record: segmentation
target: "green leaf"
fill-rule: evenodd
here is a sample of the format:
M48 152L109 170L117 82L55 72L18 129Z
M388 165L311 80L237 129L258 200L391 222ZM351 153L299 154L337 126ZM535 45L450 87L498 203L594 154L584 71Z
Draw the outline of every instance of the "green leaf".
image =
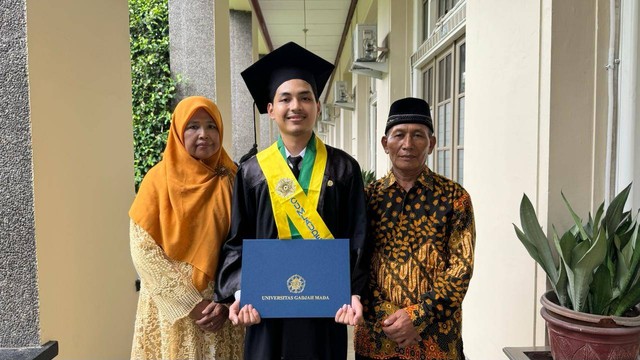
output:
M527 247L526 241L533 246L536 250L538 258L536 260L544 270L551 281L555 283L558 280L557 267L552 254L550 245L539 223L532 204L526 194L522 198L520 209L520 216L522 228L522 232L525 236L524 239L519 237L521 241Z
M570 265L572 260L572 251L576 244L576 238L569 229L558 241L557 233L554 240L556 245L556 249L559 255L561 265L567 278L568 289L565 291L571 303L574 304L575 288L575 275ZM557 290L555 294L558 294Z
M625 294L631 286L635 285L631 280L637 280L640 272L640 246L638 246L638 237L640 229L640 226L636 225L630 240L619 256L618 263L622 265L618 266L616 277L620 293Z
M561 305L571 309L572 303L567 290L568 280L567 270L563 259L559 259L558 277L557 281L554 285L554 290L556 294Z
M608 269L605 265L600 265L596 270L593 276L593 280L591 284L590 293L590 313L603 315L608 312L608 307L611 302L613 297L612 292L611 276Z
M634 228L629 226L632 225L631 221L625 221L619 226L618 230L614 235L614 243L617 249L621 250L626 247L630 240L633 235ZM628 213L627 214L627 218L629 218Z
M524 245L526 249L529 254L533 259L535 261L542 266L542 261L540 258L537 247L532 242L515 224L512 224L517 235L523 245Z
M640 302L640 286L630 287L630 291L625 294L621 298L616 307L612 313L612 315L617 316L622 316L623 313Z
M560 303L560 305L567 307L571 307L571 301L567 288L569 279L567 273L571 270L566 268L566 259L570 259L571 247L573 247L574 239L572 235L568 232L561 238L559 238L554 226L553 231L553 238L557 253L559 254L559 258L558 277L555 283L551 282ZM573 274L571 271L571 280L573 283Z
M571 214L574 221L575 225L579 231L583 239L590 239L590 238L587 234L582 225L582 221L574 211L565 196L563 192L561 192L561 195L565 203Z
M557 267L551 252L551 247L548 240L541 227L532 204L526 194L524 194L520 203L520 222L522 226L522 232L515 226L518 237L529 253L533 253L537 255L531 255L547 274L553 284L558 281Z
M572 254L572 267L574 274L574 291L573 300L574 310L583 312L586 311L586 304L590 286L593 279L594 270L604 262L607 252L607 246L606 239L603 229L595 236L592 246L576 261L576 256L582 254L581 250L576 251L576 248L588 242L583 242L573 249Z
M603 219L604 224L608 234L614 234L622 221L624 216L623 210L628 197L629 193L631 189L631 184L630 184L623 190L611 201Z

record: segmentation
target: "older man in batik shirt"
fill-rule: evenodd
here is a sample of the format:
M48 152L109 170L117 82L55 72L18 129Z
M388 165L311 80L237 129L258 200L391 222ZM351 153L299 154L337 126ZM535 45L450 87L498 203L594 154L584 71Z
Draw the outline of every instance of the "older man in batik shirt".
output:
M363 295L365 324L356 327L355 340L356 359L464 359L461 331L461 305L467 290L472 273L475 230L473 211L469 195L462 186L431 171L425 164L426 157L432 152L436 142L428 104L423 99L405 98L392 104L382 144L392 163L392 169L387 175L369 185L366 192L371 240L375 245L371 266L368 292Z

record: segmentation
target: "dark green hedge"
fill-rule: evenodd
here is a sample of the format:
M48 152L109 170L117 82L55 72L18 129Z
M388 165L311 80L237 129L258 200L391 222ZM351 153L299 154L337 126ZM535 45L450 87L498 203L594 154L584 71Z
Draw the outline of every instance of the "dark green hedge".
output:
M134 151L135 182L136 190L147 171L161 159L164 148L169 127L173 101L176 91L176 81L171 77L169 57L169 37L168 0L129 0L129 12L133 113Z

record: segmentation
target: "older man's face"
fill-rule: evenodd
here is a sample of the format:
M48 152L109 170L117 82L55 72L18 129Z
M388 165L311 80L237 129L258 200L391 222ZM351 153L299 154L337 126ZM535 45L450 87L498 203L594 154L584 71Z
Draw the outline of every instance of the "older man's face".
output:
M427 126L420 124L401 124L392 127L386 135L382 139L382 145L385 151L390 157L394 169L403 172L413 172L421 170L425 163L428 155L432 153L436 143L436 139Z

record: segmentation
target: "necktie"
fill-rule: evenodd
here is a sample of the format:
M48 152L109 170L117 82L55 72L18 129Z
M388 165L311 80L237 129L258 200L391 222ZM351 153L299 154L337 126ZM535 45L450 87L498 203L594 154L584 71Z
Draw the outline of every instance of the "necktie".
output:
M289 156L288 158L290 165L291 163L292 171L296 179L298 178L300 172L299 165L302 160L302 156Z

